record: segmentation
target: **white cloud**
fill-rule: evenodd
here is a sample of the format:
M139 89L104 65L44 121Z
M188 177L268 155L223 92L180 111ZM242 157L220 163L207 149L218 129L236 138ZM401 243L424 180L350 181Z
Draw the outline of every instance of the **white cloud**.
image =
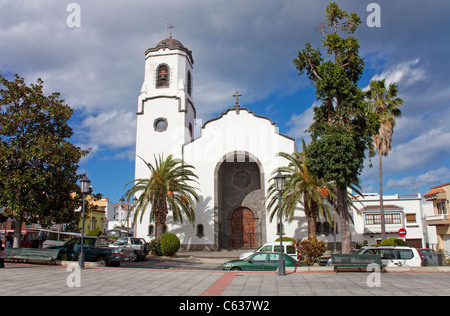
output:
M307 109L302 113L298 115L293 114L287 124L290 128L287 134L292 137L296 139L303 138L308 144L311 140L309 133L305 132L311 125L314 121L314 107L319 104L315 103ZM301 148L298 149L301 150Z
M93 152L101 151L105 149L117 149L134 147L136 134L136 121L135 114L131 112L118 111L114 110L113 111L101 113L98 115L90 115L84 119L78 132L79 134L77 137L79 142L85 144L83 147L93 147ZM121 158L130 157L130 154L122 154L120 157L116 155L115 159Z
M427 78L425 70L422 67L418 66L420 60L418 58L413 60L400 63L382 72L381 74L373 76L372 80L379 80L386 79L386 86L392 83L397 83L397 85L401 84L404 88L418 82L425 80Z
M413 176L408 176L403 178L397 179L389 179L386 183L384 187L387 190L397 191L402 189L413 190L411 189L417 190L421 189L423 191L428 189L433 186L448 182L450 178L450 169L446 167L440 167L440 168L433 170L420 174Z

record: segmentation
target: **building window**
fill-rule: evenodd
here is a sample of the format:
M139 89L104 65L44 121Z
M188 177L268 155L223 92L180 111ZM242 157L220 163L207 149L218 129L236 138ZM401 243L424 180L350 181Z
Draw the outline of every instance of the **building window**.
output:
M191 96L192 94L192 78L190 70L189 72L188 70L187 86L187 90L189 95Z
M188 128L190 139L192 141L194 137L193 136L193 128L191 123L189 123Z
M447 214L445 203L445 201L437 203L438 214Z
M281 223L282 224L278 223L277 224L277 235L280 235L280 228L281 230L281 234L283 235L285 234L284 229L284 225Z
M407 223L414 223L418 222L416 220L416 214L414 213L409 213L407 214L406 215L406 219Z
M384 214L385 222L385 224L401 224L401 214L399 213L390 213L388 214ZM368 225L374 225L381 224L381 215L379 214L366 214L365 217L365 224Z
M157 77L156 88L168 88L169 86L170 77L169 72L169 67L165 64L161 64L157 69Z
M365 217L365 221L366 225L370 225L381 224L381 218L380 214L366 214Z
M204 226L202 224L198 224L197 227L197 231L196 235L200 238L202 238L204 235Z
M385 224L401 224L401 215L398 213L395 213L391 214L385 214Z
M156 118L154 122L154 130L158 132L162 132L167 130L168 126L168 123L166 118Z
M150 224L148 227L148 236L154 236L155 234L155 228L153 224Z

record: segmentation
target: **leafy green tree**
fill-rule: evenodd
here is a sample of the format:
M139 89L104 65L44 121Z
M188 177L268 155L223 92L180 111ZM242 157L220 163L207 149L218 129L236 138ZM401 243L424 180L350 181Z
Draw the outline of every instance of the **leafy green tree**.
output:
M379 184L380 206L381 228L381 238L382 240L386 239L386 234L384 213L383 196L382 167L382 157L387 155L392 149L391 144L396 118L401 117L401 111L399 108L404 102L402 99L397 97L398 89L395 83L390 84L388 88L386 88L384 78L383 80L370 82L370 88L365 95L369 101L369 111L379 114L380 126L378 132L373 137L374 146L378 155L379 169Z
M359 44L357 39L352 36L361 22L360 18L354 13L349 14L345 11L341 10L336 3L330 3L326 10L326 19L319 27L322 34L322 42L329 60L324 59L320 48L314 50L308 42L303 50L298 52L298 56L294 61L300 75L306 73L316 90L317 99L322 103L314 109L314 122L310 127L312 142L306 149L308 170L315 175L328 181L334 181L337 187L337 210L339 214L343 253L351 253L351 236L349 224L349 213L347 195L347 189L350 185L359 183L359 176L362 171L365 153L368 148L373 156L372 136L378 127L377 116L374 112L367 113L364 98L364 94L357 85L363 71L364 61L359 55Z
M77 183L80 177L77 173L79 160L89 152L73 145L69 140L74 133L68 123L73 111L60 97L60 93L53 93L47 97L43 93L43 81L39 79L28 87L23 79L16 74L12 82L0 75L0 188L0 204L5 210L5 215L14 218L16 222L16 227L14 247L19 247L21 225L35 223L47 227L55 223L65 223L75 221L78 215L74 211L81 203L81 195L70 196L75 192L80 192Z
M135 211L135 222L139 214L141 223L146 210L151 206L150 220L156 223L156 238L161 237L164 232L164 228L169 210L170 209L175 222L183 222L183 214L186 216L190 223L194 224L195 220L195 214L193 208L195 202L198 201L197 189L192 186L198 177L193 172L194 167L190 165L185 164L182 160L173 158L172 154L165 159L161 155L157 160L156 156L154 166L142 159L150 171L150 177L143 179L136 179L127 183L125 187L133 183L133 186L126 192L124 197L129 201L135 196L139 199Z
M300 201L303 201L304 210L308 225L308 237L316 238L316 226L317 218L320 213L326 218L330 218L328 212L328 208L323 206L322 202L322 198L325 194L331 200L335 200L336 192L336 188L333 184L322 179L310 173L307 167L307 158L304 151L302 152L294 152L293 154L279 153L279 155L288 161L288 166L278 168L274 173L282 172L286 178L286 182L285 187L282 193L282 212L289 221L293 220L295 211ZM272 210L270 216L270 221L272 221L274 216L279 212L278 199L278 193L273 183L269 188L266 200L268 201L268 209ZM306 146L304 140L302 139L303 150Z

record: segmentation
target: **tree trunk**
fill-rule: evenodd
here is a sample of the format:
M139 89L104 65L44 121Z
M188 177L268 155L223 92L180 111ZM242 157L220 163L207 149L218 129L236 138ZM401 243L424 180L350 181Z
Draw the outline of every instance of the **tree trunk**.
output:
M15 218L15 228L14 233L13 248L20 248L21 244L21 235L22 219L20 218Z
M154 213L155 211L155 238L161 238L162 234L164 233L164 229L168 212L167 208L166 199L164 198L159 198L157 202L154 206L155 208Z
M379 188L380 204L380 208L381 228L381 238L382 240L386 239L385 219L384 213L383 194L382 175L382 155L378 153L379 159Z
M316 221L315 217L311 216L309 216L307 217L308 229L308 237L311 238L316 238L317 234Z
M342 248L342 254L350 254L352 246L351 243L351 233L349 223L349 216L347 198L347 193L346 189L342 189L338 187L337 190L337 210L339 215L340 221L340 229Z
M310 208L308 205L308 201L306 200L306 196L304 196L304 208L305 214L307 218L308 230L308 237L311 238L316 238L317 234L316 220L317 214L315 214L314 210L314 206L313 204Z

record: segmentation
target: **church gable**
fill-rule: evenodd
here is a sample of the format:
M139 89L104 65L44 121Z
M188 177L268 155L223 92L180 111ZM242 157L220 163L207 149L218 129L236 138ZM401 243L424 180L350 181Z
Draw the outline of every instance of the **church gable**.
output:
M239 113L234 109L230 109L217 118L207 121L201 129L200 136L191 143L185 145L184 151L185 155L193 154L194 156L185 156L184 160L191 161L198 161L206 157L210 157L212 161L217 161L220 157L231 152L240 151L252 153L262 161L266 161L275 157L277 153L284 151L291 153L295 150L295 140L278 132L278 128L274 122L268 118L256 115L251 111L245 108L240 108Z

